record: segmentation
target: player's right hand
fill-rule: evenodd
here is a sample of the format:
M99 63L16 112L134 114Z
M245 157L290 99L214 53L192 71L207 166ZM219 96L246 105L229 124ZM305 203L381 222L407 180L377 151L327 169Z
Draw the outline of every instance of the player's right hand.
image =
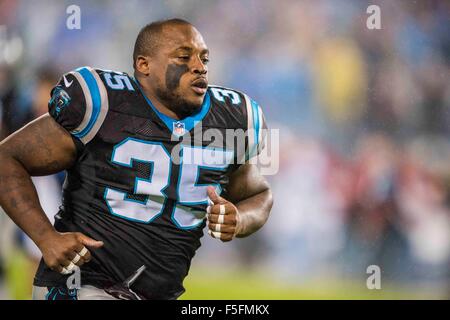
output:
M53 270L63 274L70 274L75 266L80 266L90 261L91 259L91 255L89 251L86 247L93 248L98 248L102 247L104 243L93 239L81 233L76 232L64 233L54 232L43 239L38 246L42 253L46 265Z

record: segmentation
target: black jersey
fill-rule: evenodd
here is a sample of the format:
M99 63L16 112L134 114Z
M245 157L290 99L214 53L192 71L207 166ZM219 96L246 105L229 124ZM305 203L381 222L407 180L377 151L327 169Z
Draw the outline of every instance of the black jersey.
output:
M209 200L206 191L208 185L216 186L218 192L226 193L230 174L259 151L265 122L261 109L258 104L241 92L211 85L198 112L182 120L175 120L159 112L145 95L136 80L125 73L82 67L64 75L53 90L49 106L49 114L71 134L77 146L78 156L76 163L68 170L63 189L63 207L56 216L55 227L59 232L80 232L104 243L103 248L91 250L92 260L81 267L81 283L102 288L122 282L144 264L146 269L133 285L132 289L149 299L175 299L184 292L183 281L188 272L191 260L199 246L205 224L205 210ZM64 286L67 277L50 270L42 260L33 283L38 286ZM246 131L245 137L237 135L230 138L230 129ZM243 138L244 148L239 147Z

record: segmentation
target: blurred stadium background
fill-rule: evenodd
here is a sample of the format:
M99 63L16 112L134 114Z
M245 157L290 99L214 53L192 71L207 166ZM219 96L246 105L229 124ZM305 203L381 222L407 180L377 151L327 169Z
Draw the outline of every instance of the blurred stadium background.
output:
M450 298L450 1L389 1L331 0L309 1L290 0L164 1L26 1L0 0L0 137L4 137L45 111L50 89L60 74L82 65L132 72L131 54L137 32L145 24L156 19L179 17L189 20L202 32L211 50L210 82L244 90L262 105L271 128L281 129L280 168L278 175L269 177L275 196L275 205L268 223L260 232L249 238L224 244L205 236L185 283L187 292L182 299L365 299ZM29 299L30 286L39 252L11 223L4 213L0 213L0 299ZM65 176L61 175L35 179L42 204L51 217L60 202L59 184ZM381 290L367 290L366 267L377 264L382 270ZM366 29L367 6L375 3L381 7L381 30ZM81 30L68 30L66 9L71 3L81 7Z

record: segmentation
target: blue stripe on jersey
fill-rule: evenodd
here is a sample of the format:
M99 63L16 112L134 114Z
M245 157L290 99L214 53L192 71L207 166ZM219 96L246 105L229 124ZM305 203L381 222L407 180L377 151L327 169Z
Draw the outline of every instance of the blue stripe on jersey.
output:
M259 144L259 133L260 127L259 118L259 107L257 103L253 100L251 100L251 103L253 112L253 120L255 136L255 147L256 149Z
M91 118L90 118L87 126L80 132L74 135L78 138L82 138L88 134L94 125L97 120L100 113L101 105L101 98L99 89L96 80L90 71L87 68L83 67L75 70L82 76L86 83L90 92L92 100L92 104L93 108Z

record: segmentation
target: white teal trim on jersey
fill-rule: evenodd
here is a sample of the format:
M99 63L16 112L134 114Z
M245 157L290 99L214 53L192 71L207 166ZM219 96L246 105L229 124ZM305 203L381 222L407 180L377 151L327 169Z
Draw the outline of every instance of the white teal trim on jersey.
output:
M113 90L122 90L126 87L128 91L134 91L134 89L128 76L124 74L116 74L113 76L111 72L104 72L103 76L108 86Z
M68 73L71 74L76 78L82 89L85 99L85 106L86 108L84 116L82 121L78 126L77 128L71 131L72 134L76 136L86 128L90 119L92 115L93 107L93 103L90 91L86 82L83 77L79 73L75 71L72 71Z
M91 130L86 136L83 141L85 144L93 139L98 132L105 119L109 109L109 106L107 90L99 76L97 72L91 68L88 67L88 70L93 74L100 92L101 101L100 110L98 117L93 126Z
M75 76L81 87L86 100L86 110L82 121L78 127L70 132L76 137L80 139L85 144L91 141L95 136L103 123L108 111L109 107L107 91L104 85L96 71L89 67L81 67L69 73Z
M228 167L233 161L234 155L234 151L217 148L183 145L180 151L181 161L179 171L179 177L177 185L177 200L172 213L172 220L176 226L182 229L190 229L198 227L203 221L206 212L192 209L188 206L205 205L210 204L207 192L207 187L212 186L216 188L216 192L220 195L223 189L219 183L199 183L200 173L200 169L206 169L214 171L226 171Z
M121 167L132 168L135 162L147 163L151 166L150 175L144 178L136 177L131 191L125 189L121 190L106 186L103 196L105 203L112 215L131 221L149 224L162 215L170 200L173 204L171 220L178 228L186 230L199 227L204 221L206 213L204 208L209 204L207 189L209 185L214 186L220 195L222 189L219 183L199 183L200 169L225 171L232 162L234 155L233 151L215 148L183 146L183 152L180 152L181 160L176 188L176 199L171 198L166 194L166 190L171 184L172 171L175 167L170 154L164 145L160 142L153 142L129 137L114 146L111 158L112 163ZM131 195L145 196L145 200L132 199Z
M231 101L232 104L237 105L241 103L241 100L239 94L233 90L229 89L221 88L214 86L210 86L210 89L216 99L221 102L225 102L225 101L224 97L228 97Z
M248 147L246 153L246 159L247 161L256 156L258 152L258 146L262 136L260 128L262 121L262 113L261 109L258 104L245 94L244 94L246 106L247 114L247 127Z
M149 223L161 215L165 207L168 198L165 193L165 189L169 186L171 175L171 165L170 154L161 142L154 142L137 139L129 137L115 146L112 153L111 162L124 167L133 168L133 162L148 163L151 167L150 176L146 178L135 177L133 191L133 195L146 195L146 199L142 201L131 199L127 197L127 192L113 189L109 187L105 188L104 199L111 214L135 222Z

